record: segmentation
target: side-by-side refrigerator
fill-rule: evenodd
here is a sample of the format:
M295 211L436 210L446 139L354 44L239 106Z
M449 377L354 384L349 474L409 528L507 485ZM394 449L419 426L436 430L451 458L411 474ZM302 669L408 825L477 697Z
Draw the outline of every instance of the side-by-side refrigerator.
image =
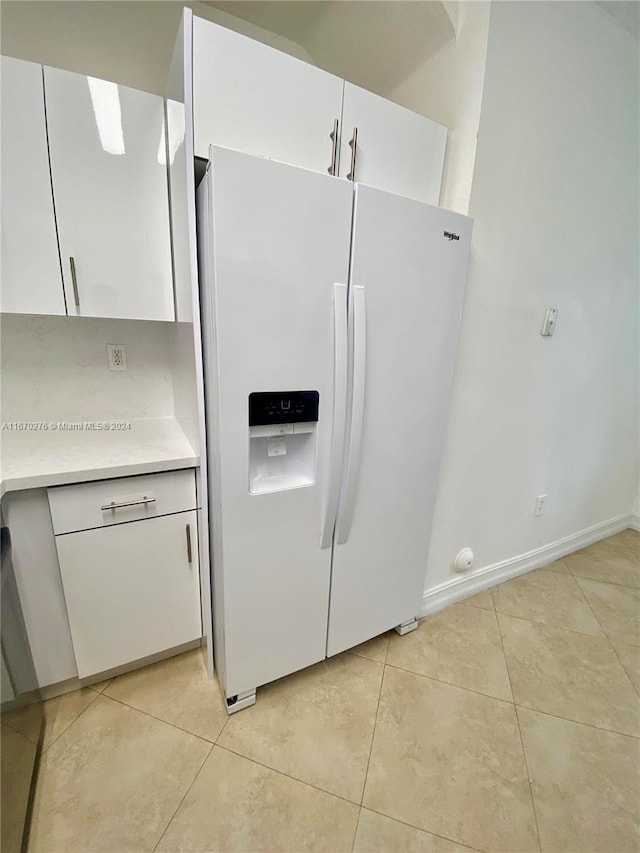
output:
M397 626L411 627L420 610L469 253L471 220L463 216L349 181L213 146L207 172L198 189L198 240L203 332L212 543L215 662L230 713L255 702L255 688L354 646Z

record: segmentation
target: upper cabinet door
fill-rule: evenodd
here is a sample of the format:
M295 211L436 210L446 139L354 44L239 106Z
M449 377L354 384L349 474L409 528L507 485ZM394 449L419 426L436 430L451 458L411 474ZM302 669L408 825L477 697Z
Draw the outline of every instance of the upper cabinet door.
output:
M345 82L342 122L339 175L379 189L438 206L439 200L447 135L447 129L433 121L361 88Z
M158 320L174 320L174 311L163 98L113 83L47 67L44 72L51 165L64 283L69 315Z
M66 314L60 269L50 177L45 118L42 70L40 65L2 56L1 65L1 106L2 132L1 167L2 201L1 209L2 279L0 309L5 312L62 315Z
M196 17L194 21L193 53L194 147L196 156L208 158L209 145L213 144L326 173L331 168L333 149L332 132L342 110L343 80L307 63L239 34Z

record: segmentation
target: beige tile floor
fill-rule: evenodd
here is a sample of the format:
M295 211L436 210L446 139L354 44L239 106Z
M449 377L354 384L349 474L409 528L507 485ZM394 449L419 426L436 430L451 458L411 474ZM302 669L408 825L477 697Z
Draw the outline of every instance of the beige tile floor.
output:
M422 620L418 630L402 638L392 633L259 690L257 705L228 718L215 684L206 678L198 650L52 701L46 704L47 732L36 799L30 853L181 851L237 851L241 853L300 851L403 853L452 853L465 850L558 853L637 853L640 849L640 534L628 531Z

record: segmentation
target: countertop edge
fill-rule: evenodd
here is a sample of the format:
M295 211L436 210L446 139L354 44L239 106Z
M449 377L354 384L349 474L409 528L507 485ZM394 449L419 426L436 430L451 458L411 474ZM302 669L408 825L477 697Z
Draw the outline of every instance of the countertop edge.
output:
M38 474L20 477L8 478L0 482L0 497L11 492L65 485L144 474L199 467L199 458L196 454L168 459L148 460L136 463L128 463L106 466Z

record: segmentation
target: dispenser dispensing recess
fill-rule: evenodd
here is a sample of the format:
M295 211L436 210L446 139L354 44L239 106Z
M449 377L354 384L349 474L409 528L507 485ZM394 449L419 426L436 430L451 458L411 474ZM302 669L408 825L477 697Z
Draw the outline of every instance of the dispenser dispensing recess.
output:
M284 391L280 392L254 392L249 395L248 415L249 433L249 492L257 494L312 485L315 481L316 449L316 431L319 407L319 393L315 391Z

